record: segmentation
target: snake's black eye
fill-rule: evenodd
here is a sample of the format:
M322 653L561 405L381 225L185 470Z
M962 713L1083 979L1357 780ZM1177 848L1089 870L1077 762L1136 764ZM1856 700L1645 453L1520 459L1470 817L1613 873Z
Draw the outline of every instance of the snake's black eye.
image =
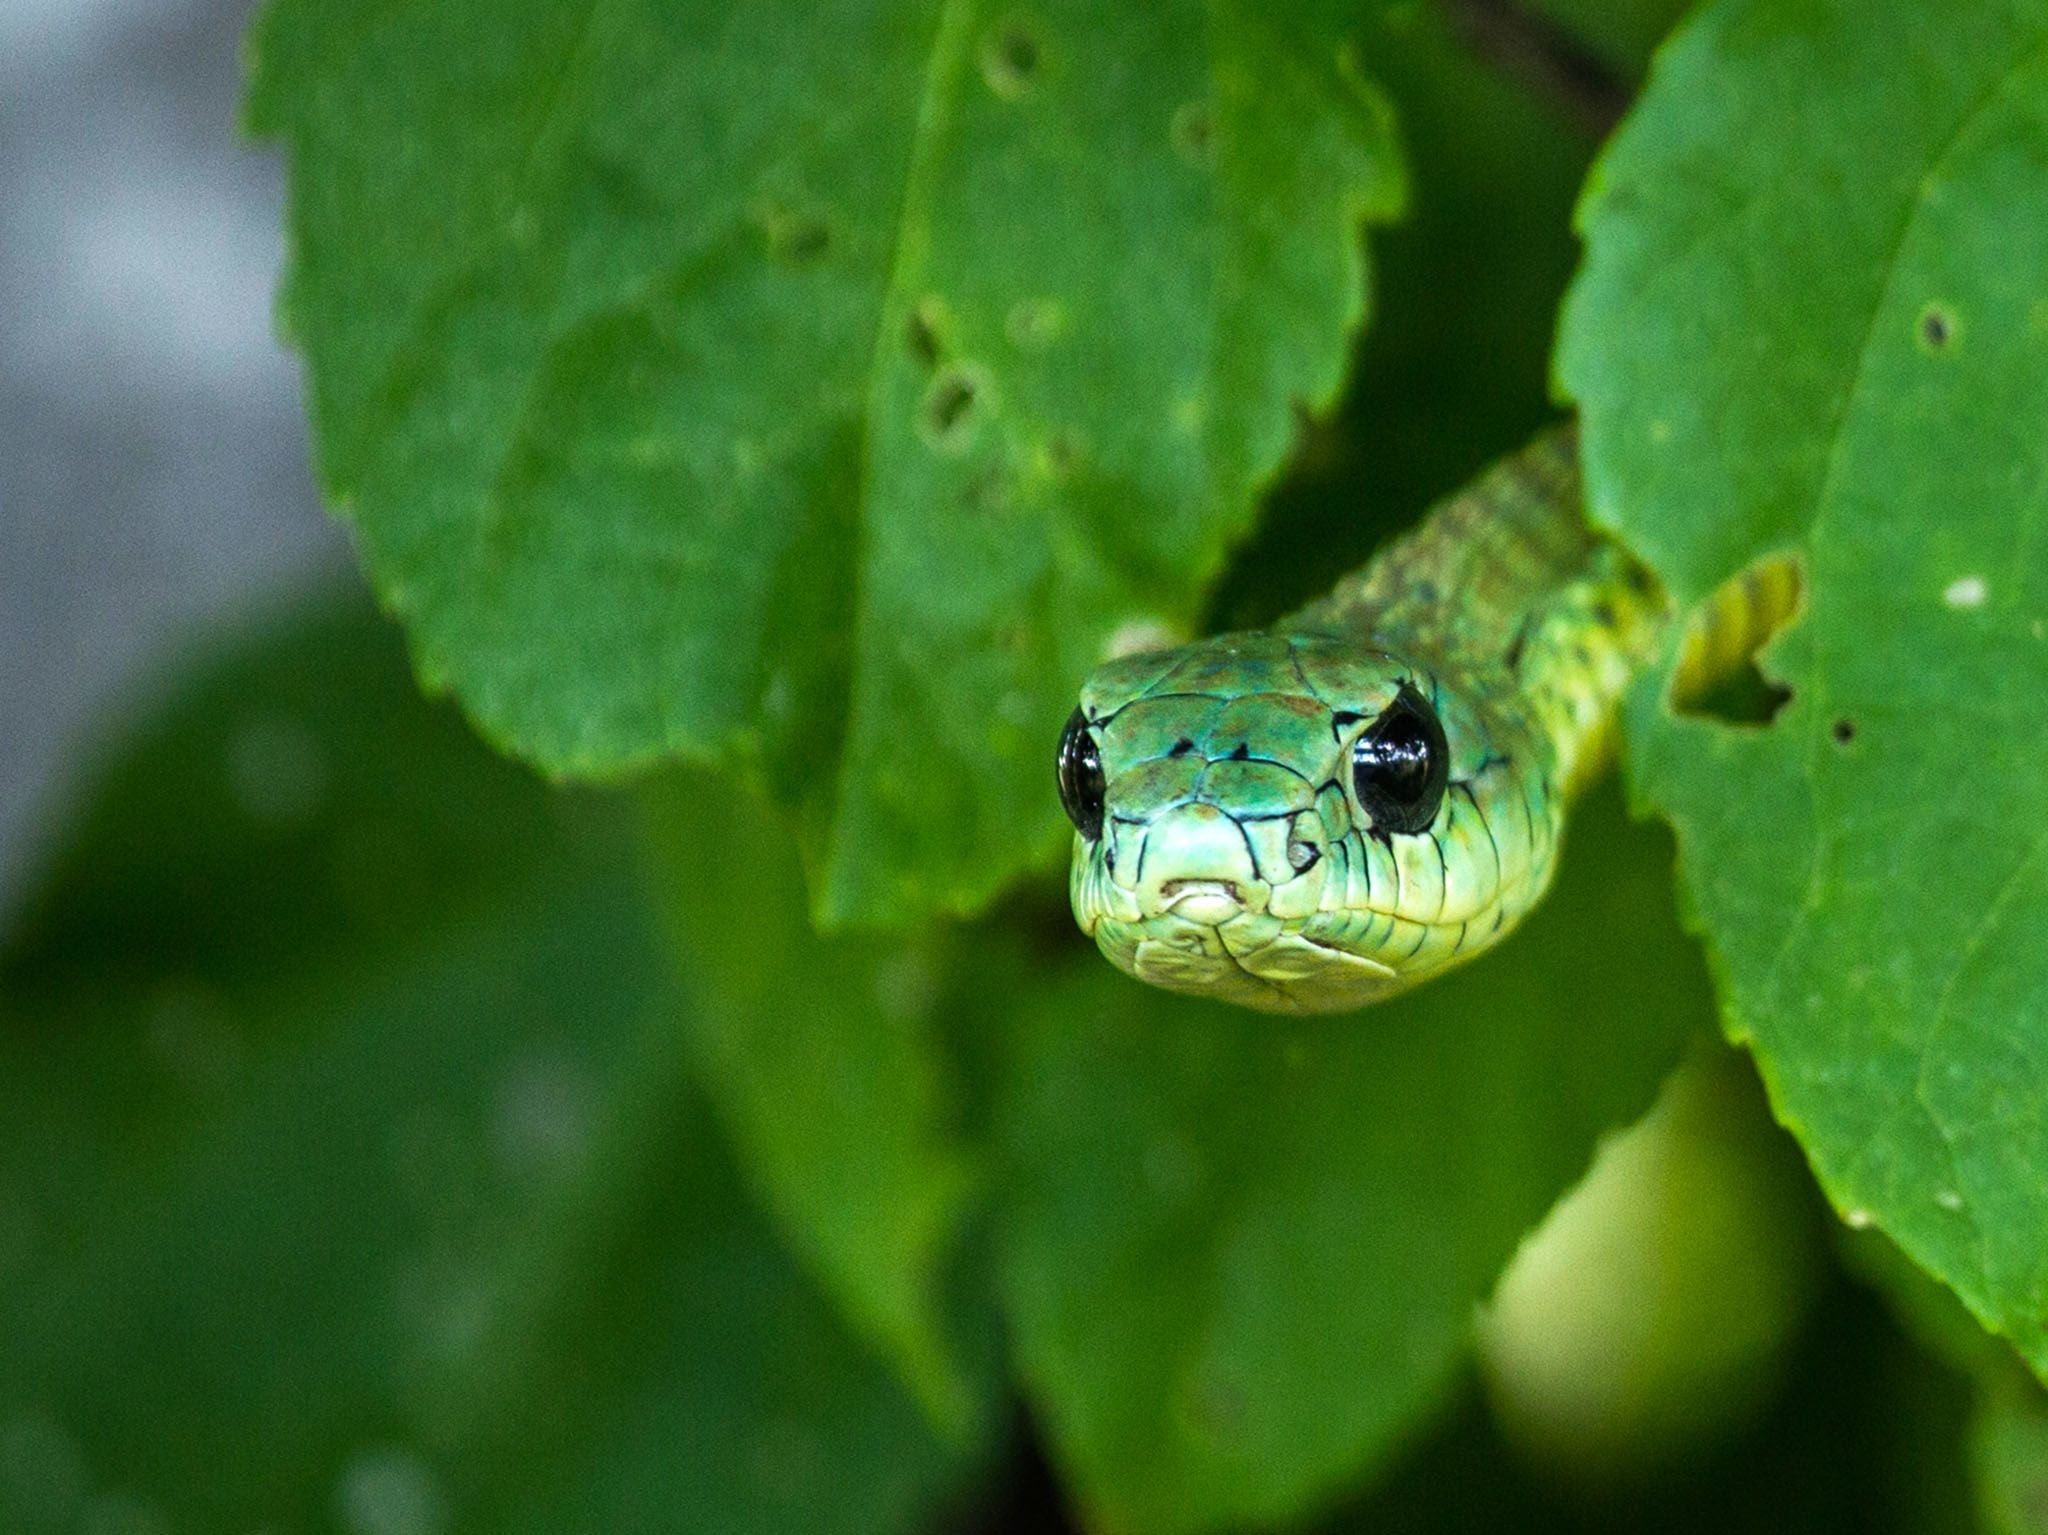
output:
M1078 831L1090 842L1099 840L1102 834L1106 787L1098 746L1081 709L1077 708L1067 722L1059 743L1057 758L1057 782L1062 805Z
M1433 822L1448 779L1448 751L1444 732L1433 708L1411 684L1404 683L1394 701L1353 745L1353 780L1357 799L1378 832L1419 833Z

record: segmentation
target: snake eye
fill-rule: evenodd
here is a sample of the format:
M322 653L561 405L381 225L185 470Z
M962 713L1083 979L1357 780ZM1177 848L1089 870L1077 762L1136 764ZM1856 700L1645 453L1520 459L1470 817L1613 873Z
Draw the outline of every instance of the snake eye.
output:
M1077 707L1067 722L1059 743L1057 757L1057 780L1061 802L1070 820L1085 839L1093 843L1102 836L1106 788L1098 746L1081 709Z
M1404 682L1394 701L1357 740L1353 748L1353 781L1357 799L1378 832L1413 833L1426 829L1434 819L1448 779L1448 750L1443 729L1432 707L1412 685Z

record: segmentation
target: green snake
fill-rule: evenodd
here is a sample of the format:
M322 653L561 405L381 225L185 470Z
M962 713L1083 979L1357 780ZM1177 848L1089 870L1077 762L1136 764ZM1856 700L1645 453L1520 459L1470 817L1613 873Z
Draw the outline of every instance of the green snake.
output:
M1574 430L1562 427L1494 466L1326 596L1272 627L1109 660L1089 677L1057 748L1057 786L1076 831L1069 889L1076 919L1112 962L1144 982L1275 1012L1332 1012L1374 1003L1481 953L1510 933L1544 895L1555 869L1569 801L1610 762L1618 699L1673 635L1673 607L1652 572L1585 521ZM1798 602L1796 570L1782 564L1757 566L1704 605L1683 633L1673 693L1698 693L1741 663Z

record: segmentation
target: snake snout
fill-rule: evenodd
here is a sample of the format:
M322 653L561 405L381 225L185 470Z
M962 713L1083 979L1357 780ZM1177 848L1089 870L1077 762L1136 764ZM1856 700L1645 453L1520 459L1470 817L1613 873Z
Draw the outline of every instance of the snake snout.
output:
M1249 845L1237 822L1214 805L1198 803L1184 806L1157 820L1147 831L1138 896L1143 909L1156 914L1170 911L1185 920L1212 925L1265 904L1265 886Z

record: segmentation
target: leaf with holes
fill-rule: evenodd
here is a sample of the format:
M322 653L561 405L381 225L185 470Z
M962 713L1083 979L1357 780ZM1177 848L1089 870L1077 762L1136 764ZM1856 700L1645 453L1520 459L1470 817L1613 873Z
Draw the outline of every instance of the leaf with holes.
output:
M1703 11L1663 52L1647 95L1596 171L1581 213L1589 254L1567 309L1558 371L1582 408L1595 513L1642 549L1688 601L1768 551L1797 550L1807 569L1807 610L1760 658L1792 699L1767 727L1671 717L1648 687L1631 702L1633 782L1678 828L1687 891L1716 958L1729 1031L1755 1049L1777 1106L1851 1223L1877 1223L2046 1372L2048 1365L2048 781L2041 764L2048 657L2048 303L2039 253L2048 243L2048 6L2027 2L1935 7L1736 0Z
M254 34L250 123L288 150L294 253L283 312L309 362L321 479L354 523L373 584L408 624L421 674L451 689L492 739L555 773L605 776L675 756L738 765L803 809L813 844L814 906L826 920L881 923L978 903L1059 838L1046 758L1073 688L1119 628L1184 623L1286 447L1297 407L1331 399L1364 301L1359 225L1394 210L1400 182L1386 111L1345 60L1349 8L1324 0L1275 15L1250 0L1108 8L1067 0L1018 9L981 0L748 0L733 7L511 0L483 28L461 0L379 5L274 0Z

